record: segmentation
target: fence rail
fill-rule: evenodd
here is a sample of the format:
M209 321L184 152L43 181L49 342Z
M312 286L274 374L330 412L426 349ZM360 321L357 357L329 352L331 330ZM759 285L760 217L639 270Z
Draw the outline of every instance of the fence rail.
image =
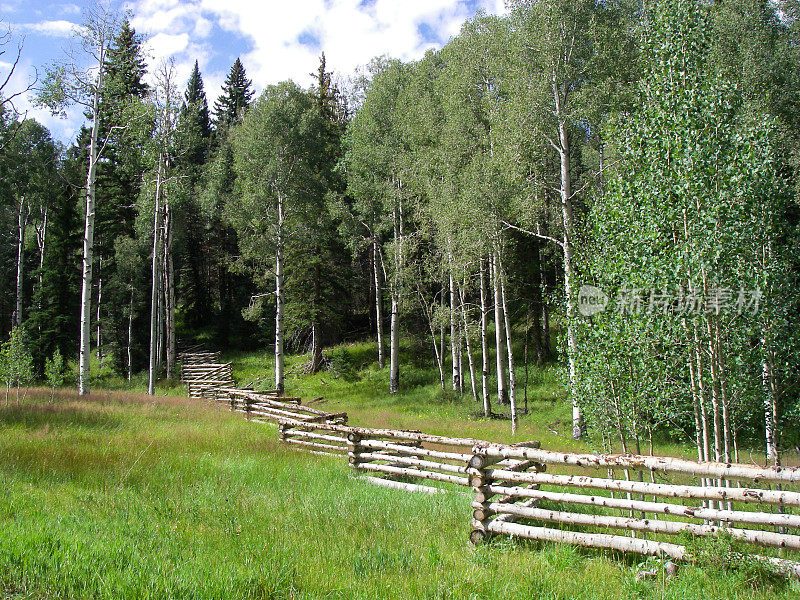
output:
M732 539L764 548L800 551L800 468L695 461L681 458L619 454L565 453L542 449L537 441L503 445L483 440L433 435L422 432L350 426L346 413L332 413L300 403L301 398L281 396L277 390L257 391L235 387L230 363L206 362L206 355L215 353L184 353L182 376L192 397L201 397L223 404L253 421L277 423L280 441L313 454L347 456L350 466L376 485L413 492L442 493L449 485L470 488L473 494L471 542L478 544L493 536L504 535L681 559L690 558L689 551L674 536L728 536ZM800 578L800 563L777 557L754 556L776 570Z

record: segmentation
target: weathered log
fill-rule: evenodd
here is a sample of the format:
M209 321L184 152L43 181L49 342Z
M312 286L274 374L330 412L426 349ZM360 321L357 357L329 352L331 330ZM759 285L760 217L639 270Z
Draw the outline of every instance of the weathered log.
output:
M285 442L306 447L325 450L332 453L341 454L345 454L345 449L342 447L333 446L316 442L309 442L304 440L300 440L292 438L287 438Z
M457 484L466 486L468 482L466 477L460 477L445 473L440 473L428 471L370 463L364 463L358 462L357 468L365 470L387 473L395 475L401 475L423 479L429 479Z
M526 487L509 487L490 485L487 490L490 495L503 494L510 497L526 497L557 502L596 506L608 508L669 515L713 521L729 522L800 528L800 515L743 511L720 510L669 503L664 503L614 498L606 496L543 491ZM485 502L487 491L480 495L476 494L476 502Z
M736 539L765 546L800 549L800 536L763 531L748 530L733 528L723 528L713 525L709 525L652 519L645 519L556 511L517 505L493 502L486 505L475 503L476 508L496 514L507 514L537 520L576 525L581 525L676 535L685 532L699 536L715 535L724 532Z
M498 533L535 540L570 543L578 546L609 549L646 555L663 555L680 560L688 556L685 547L676 544L660 542L609 534L586 533L531 526L494 519L487 523L487 532Z
M294 436L301 437L345 444L347 440L343 437L339 437L322 434L317 433L296 428L292 428L290 429L285 429L284 432L286 436Z
M588 488L626 492L673 498L716 500L724 500L753 503L758 502L791 506L800 506L800 493L778 490L768 490L756 488L736 488L666 484L600 478L572 475L556 475L532 472L518 473L510 470L488 469L486 474L497 480L569 487ZM474 487L480 487L483 483L473 484ZM480 480L477 475L473 475L473 479Z
M417 456L424 456L443 459L445 460L462 461L466 463L472 455L464 453L449 452L417 447L411 447L393 442L383 440L369 439L364 439L360 442L364 447L376 449L398 451Z
M483 442L476 445L473 449L474 454L496 457L526 459L548 464L558 464L597 468L621 468L679 473L724 479L745 479L755 481L800 483L800 467L760 467L735 463L701 462L678 458L628 454L600 455L556 452L542 449L516 447Z
M429 469L434 469L459 474L466 474L467 469L466 465L462 466L454 465L405 456L394 454L391 455L377 452L370 453L366 452L362 452L356 455L358 460L381 461L385 461Z
M413 492L419 492L434 495L447 493L447 490L430 486L402 482L381 478L368 476L364 476L359 479L361 479L375 485L395 489Z

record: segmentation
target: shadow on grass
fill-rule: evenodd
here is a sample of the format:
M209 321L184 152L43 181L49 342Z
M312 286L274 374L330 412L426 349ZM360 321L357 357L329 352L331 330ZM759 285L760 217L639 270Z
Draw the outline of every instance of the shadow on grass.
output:
M74 403L65 404L59 403L47 404L17 403L13 402L6 406L0 407L0 425L11 426L20 426L30 429L37 429L46 426L62 428L63 427L76 427L106 430L115 429L121 426L121 420L115 416L106 412L102 412Z

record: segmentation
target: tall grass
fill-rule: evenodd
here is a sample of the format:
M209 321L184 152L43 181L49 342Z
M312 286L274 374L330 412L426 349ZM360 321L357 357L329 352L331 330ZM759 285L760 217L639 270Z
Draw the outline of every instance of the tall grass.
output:
M85 399L61 392L51 405L48 394L32 394L24 404L0 408L0 476L4 484L0 504L0 595L9 598L206 598L345 599L594 598L699 598L794 598L800 591L796 584L776 588L746 581L745 575L685 567L675 580L635 582L637 558L508 540L475 549L468 544L470 496L458 493L430 497L376 488L353 477L342 461L295 452L277 444L273 427L246 422L239 416L181 398L152 398L124 393L101 393Z

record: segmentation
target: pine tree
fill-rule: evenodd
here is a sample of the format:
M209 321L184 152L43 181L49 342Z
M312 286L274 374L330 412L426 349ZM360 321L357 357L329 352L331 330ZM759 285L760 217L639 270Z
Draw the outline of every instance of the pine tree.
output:
M178 294L190 325L199 326L211 317L207 279L205 226L200 199L202 192L201 177L210 153L212 132L207 101L202 77L196 61L188 82L179 116L176 134L175 169L179 173L181 201L175 205L176 237L175 254Z
M237 57L223 86L222 93L214 105L215 126L218 134L224 131L233 124L239 122L243 116L244 110L249 106L254 93L251 89L252 82L247 78L245 70L239 58Z

